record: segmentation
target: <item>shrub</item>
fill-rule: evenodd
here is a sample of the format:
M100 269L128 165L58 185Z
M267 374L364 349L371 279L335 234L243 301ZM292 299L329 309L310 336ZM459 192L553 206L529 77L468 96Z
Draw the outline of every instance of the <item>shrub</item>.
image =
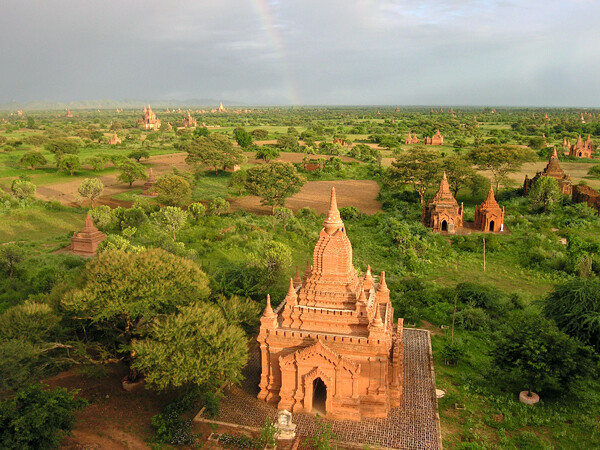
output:
M230 204L224 198L218 197L211 201L208 205L207 214L213 216L218 216L229 213Z
M7 449L48 449L58 447L62 437L66 433L70 432L75 422L75 412L83 407L88 403L83 399L75 397L77 391L70 392L63 388L56 388L52 390L45 390L41 384L24 387L16 393L13 398L0 402L0 447Z
M206 209L202 203L196 202L195 203L191 203L188 207L188 212L193 220L197 222L203 217L204 217L206 213Z

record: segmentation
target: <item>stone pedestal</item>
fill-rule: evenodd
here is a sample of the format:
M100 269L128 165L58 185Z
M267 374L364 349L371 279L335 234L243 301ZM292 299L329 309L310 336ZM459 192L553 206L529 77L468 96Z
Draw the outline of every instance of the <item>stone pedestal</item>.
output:
M531 396L528 395L528 391L521 391L519 395L519 401L524 404L533 405L539 402L539 395L535 393L531 392Z
M101 242L106 238L106 235L98 230L94 225L89 213L86 218L84 227L79 233L75 232L71 239L71 253L87 256L91 256L96 254L98 245Z
M295 438L296 434L295 430L297 425L292 423L292 415L288 410L279 411L278 416L276 427L278 431L276 437L281 440L290 440Z

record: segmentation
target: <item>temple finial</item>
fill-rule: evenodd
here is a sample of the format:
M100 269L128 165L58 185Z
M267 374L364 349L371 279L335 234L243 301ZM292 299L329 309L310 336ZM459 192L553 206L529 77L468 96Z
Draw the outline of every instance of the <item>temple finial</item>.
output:
M267 294L267 297L265 310L263 314L263 317L274 317L275 315L271 306L271 303L270 294Z
M380 276L380 280L377 291L386 291L388 290L385 278L385 271L382 271Z
M375 304L375 315L372 323L374 328L383 328L383 322L380 311L380 306L379 304Z
M336 192L334 187L332 187L331 192L330 203L329 210L323 225L325 230L328 234L332 234L336 231L343 227L343 222L340 216L337 204Z

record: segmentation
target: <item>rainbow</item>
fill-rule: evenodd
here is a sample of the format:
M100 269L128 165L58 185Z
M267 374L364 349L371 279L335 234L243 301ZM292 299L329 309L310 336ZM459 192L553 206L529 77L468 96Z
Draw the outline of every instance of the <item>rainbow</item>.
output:
M298 95L296 91L286 58L285 48L282 39L278 33L269 7L268 0L251 0L251 3L255 9L263 27L266 31L267 36L283 64L283 76L288 98L293 106L300 104Z

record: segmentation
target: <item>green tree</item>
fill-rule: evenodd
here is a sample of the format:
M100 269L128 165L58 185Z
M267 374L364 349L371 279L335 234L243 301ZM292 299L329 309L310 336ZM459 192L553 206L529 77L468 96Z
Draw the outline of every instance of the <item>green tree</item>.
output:
M13 278L14 272L16 265L20 263L23 259L25 255L24 251L18 244L10 243L0 246L0 265L5 268L8 272L9 278Z
M38 343L47 342L52 339L59 328L60 318L52 309L49 305L41 303L29 302L10 308L0 315L0 341L6 341L20 339L24 339L32 343Z
M29 167L31 170L35 170L36 167L42 166L46 164L47 162L46 158L38 151L29 151L22 155L22 156L19 160L20 164L25 167Z
M214 169L216 174L219 169L232 168L236 165L241 164L247 160L241 148L235 148L226 135L219 133L213 133L207 136L204 136L190 142L187 148L188 155L186 158L186 163L199 167L208 167Z
M57 164L59 169L63 170L68 171L71 176L73 176L75 171L81 168L81 162L78 156L74 154L68 154L61 157Z
M197 222L203 217L206 215L206 210L205 206L201 203L197 202L194 202L189 205L187 210L192 219L193 220Z
M238 383L243 379L242 370L248 358L247 340L243 331L239 326L228 323L218 307L210 304L198 304L181 307L179 314L155 319L147 338L133 343L133 349L136 353L135 368L145 375L148 384L160 390L188 385L193 385L214 389L226 382Z
M102 195L104 186L101 180L97 178L85 178L81 183L78 188L78 193L81 198L86 198L90 200L90 204L93 209L94 205L94 200Z
M563 196L556 179L548 176L542 176L537 179L527 195L532 208L537 209L541 209L545 212L552 209L563 202Z
M274 162L269 164L258 165L248 169L246 173L245 188L250 194L261 197L261 203L272 207L274 212L275 206L284 206L286 198L290 197L300 191L307 179L298 174L296 169L292 164L279 162Z
M600 278L594 277L592 278L577 278L555 287L554 291L544 298L542 311L544 316L555 321L557 325L562 331L586 344L593 346L600 353Z
M202 137L207 136L210 134L207 128L203 126L201 127L196 127L196 128L193 133L194 140L195 139Z
M600 165L598 165L591 167L588 171L587 175L593 177L597 178L600 178Z
M281 136L277 140L277 146L284 151L295 151L299 149L298 136L286 134Z
M79 152L79 148L78 144L75 140L66 138L56 138L48 141L44 144L44 148L48 151L54 154L57 161L58 162L65 154L74 155Z
M586 347L559 330L555 324L535 314L527 314L520 313L512 315L504 327L499 332L491 351L493 365L505 381L511 383L516 387L520 385L527 388L529 392L536 391L552 390L557 391L569 386L575 380L590 373L597 363L590 347Z
M279 157L280 153L278 149L273 147L267 146L262 146L257 148L255 156L256 159L261 159L268 163L273 160Z
M126 160L122 162L117 166L120 173L117 177L118 180L125 183L129 183L129 187L132 187L133 182L137 180L146 180L148 176L146 175L145 167L140 163L130 160Z
M290 248L288 245L275 241L270 241L265 243L260 253L254 254L251 255L251 260L254 266L261 270L267 286L270 286L278 276L282 274L283 269L291 265L292 257L292 253Z
M252 136L241 127L236 127L233 131L234 138L240 147L245 148L249 147L252 143Z
M220 197L216 197L215 199L208 204L207 214L213 216L220 216L229 212L230 206L229 202L224 199Z
M389 178L392 183L403 184L410 184L419 195L422 207L425 203L424 196L427 190L435 185L440 180L441 168L441 162L439 154L436 150L430 150L421 145L411 147L405 152L399 154L393 162L389 172Z
M496 194L498 191L500 182L510 173L518 171L524 162L536 160L536 155L531 150L516 146L508 145L486 145L471 150L468 156L469 160L481 170L489 170L492 174L494 179Z
M36 192L36 186L31 182L25 179L20 178L14 180L11 184L11 190L13 194L17 199L21 200L25 200L30 199L34 197Z
M447 175L448 181L452 192L455 197L457 196L459 190L463 187L471 184L477 174L477 173L471 166L470 162L465 158L457 155L453 155L443 159L442 166Z
M47 449L58 448L63 436L71 431L75 423L76 417L76 411L87 405L87 401L76 397L77 391L69 391L64 388L47 389L39 383L21 389L11 398L0 402L0 447L4 449Z
M100 156L91 156L85 160L85 163L92 167L93 171L98 172L104 169L104 168L106 164L106 160L104 157Z
M170 206L177 206L181 207L186 206L191 202L192 191L189 182L184 177L172 174L166 174L157 180L154 186L155 191L158 195L157 200L161 203Z
M151 249L139 252L107 251L101 252L97 258L88 263L82 275L80 287L66 294L61 301L61 306L81 322L83 327L88 330L94 327L104 336L106 351L126 358L131 365L135 354L129 352L132 340L145 337L146 328L142 325L161 315L175 313L178 307L184 306L206 299L210 293L207 277L194 262L174 255L160 249ZM138 375L133 369L129 378L134 381Z
M146 159L150 159L150 154L148 150L140 149L135 149L137 150L132 150L127 156L128 158L136 160L139 163L142 158Z
M284 207L277 207L275 208L274 209L273 214L276 219L282 223L284 232L286 232L287 227L287 223L294 217L294 214L292 210Z
M263 129L256 129L252 131L251 130L250 135L256 140L266 140L268 137L269 133L267 130Z
M178 207L170 206L162 207L158 212L153 213L152 217L159 226L171 234L174 242L176 240L176 232L185 226L187 222L188 214L187 212Z

